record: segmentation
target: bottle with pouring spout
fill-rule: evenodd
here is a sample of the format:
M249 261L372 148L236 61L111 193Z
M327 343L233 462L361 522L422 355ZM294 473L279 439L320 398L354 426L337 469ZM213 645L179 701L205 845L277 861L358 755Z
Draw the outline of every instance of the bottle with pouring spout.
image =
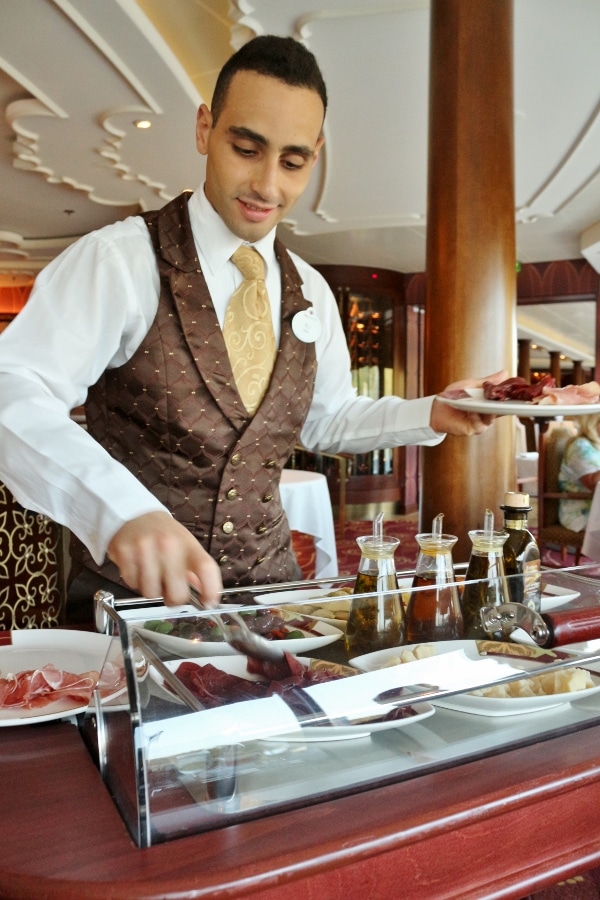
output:
M504 499L504 503L501 507L504 513L504 527L509 535L503 549L505 570L508 580L512 602L520 602L536 612L540 612L541 598L541 564L539 548L533 535L528 528L528 513L531 509L529 502L529 494L518 492L506 492Z
M503 548L508 536L507 531L494 531L494 513L489 509L485 510L484 529L468 531L468 535L472 542L472 548L461 599L461 606L464 623L465 637L469 639L495 639L502 640L502 634L491 635L483 630L479 611L486 606L495 606L510 602L510 593L505 574Z
M379 513L374 522L373 534L356 538L361 551L361 557L345 635L345 647L349 656L356 656L400 645L405 642L405 618L395 569L394 554L400 539L383 535L383 513Z
M463 619L453 566L452 549L458 540L457 536L442 533L443 513L434 518L431 533L417 534L415 538L419 546L419 551L411 595L406 614L406 640L408 644L457 639L462 639L464 632Z

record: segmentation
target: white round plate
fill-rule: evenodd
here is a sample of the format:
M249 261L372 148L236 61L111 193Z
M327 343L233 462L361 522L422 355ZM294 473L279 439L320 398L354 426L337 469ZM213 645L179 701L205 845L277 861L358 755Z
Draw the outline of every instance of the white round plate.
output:
M507 716L539 711L585 699L600 691L600 677L591 673L596 686L583 691L546 695L537 695L533 697L499 698L476 696L470 693L453 695L443 700L432 700L434 705L468 713L487 716ZM400 656L401 652L425 645L407 645L364 655L350 660L349 664L365 672L372 671L391 664L390 660ZM461 649L469 659L477 660L482 658L478 649L478 643L487 643L471 640L435 642L428 645L435 649L435 657ZM527 655L531 654L531 660L515 659L518 669L541 665L536 661L535 656L552 655L552 651L543 650L538 648L515 645L515 654L527 650ZM510 655L502 656L502 661L510 663L511 659ZM572 665L577 666L575 657Z
M539 404L523 401L492 401L483 399L483 389L466 389L471 396L465 398L453 399L438 395L439 400L457 409L480 414L500 416L505 415L515 415L519 417L528 417L551 418L558 416L581 416L600 412L600 403L562 405L558 404Z
M62 629L29 629L11 632L11 643L0 646L0 677L41 667L46 664L52 664L61 670L76 673L101 670L113 639L108 635ZM88 705L66 700L62 700L33 709L0 709L0 727L40 723L82 713L88 709Z
M175 655L182 657L230 656L240 656L227 642L191 640L170 635L144 628L142 623L149 620L182 618L173 614L173 608L158 607L148 611L148 615L140 620L139 610L133 626L133 619L127 620L144 639L152 641ZM301 638L280 641L286 651L294 655L311 651L330 644L344 635L341 629L321 620L308 617L310 626L317 634L299 629L305 636ZM278 610L284 618L294 619L293 613L286 617L284 610ZM191 615L199 615L196 609Z
M308 726L296 732L292 732L261 739L269 742L300 743L346 740L367 737L372 733L405 727L421 722L436 712L430 703L420 703L414 705L415 715L406 718L384 722L362 723L345 726ZM180 664L187 661L201 666L211 664L225 672L252 681L260 681L261 677L247 672L245 657L217 657L209 658L169 661L164 664L174 673ZM152 666L149 674L162 689L163 683L161 677ZM298 657L299 661L308 666L311 662L310 658Z

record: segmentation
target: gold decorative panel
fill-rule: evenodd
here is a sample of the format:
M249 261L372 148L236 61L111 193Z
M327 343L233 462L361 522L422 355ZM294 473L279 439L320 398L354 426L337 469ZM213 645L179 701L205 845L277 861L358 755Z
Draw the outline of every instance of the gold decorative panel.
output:
M56 627L60 625L63 608L62 589L61 529L56 523L46 517L25 509L17 503L5 485L0 483L0 630Z

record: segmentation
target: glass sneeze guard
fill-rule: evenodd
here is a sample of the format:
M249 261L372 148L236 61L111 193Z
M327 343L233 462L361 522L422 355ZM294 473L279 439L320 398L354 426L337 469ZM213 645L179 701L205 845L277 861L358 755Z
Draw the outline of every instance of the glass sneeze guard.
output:
M562 655L512 641L517 658L493 655L489 641L486 654L464 649L466 642L438 642L432 655L406 661L415 648L390 648L377 658L348 661L343 642L344 608L351 600L347 578L333 583L306 583L227 593L227 599L258 628L282 632L276 639L289 642L292 670L300 673L276 679L268 672L249 672L247 658L231 651L216 631L217 620L190 607L166 608L158 601L145 601L141 607L126 600L99 604L122 655L127 679L127 694L104 701L96 698L100 768L104 779L136 843L142 847L398 781L593 725L600 721L600 661L585 663L592 685L572 703L565 695L537 699L489 699L472 695L469 690L488 683L510 683L525 676L520 667L537 672L544 666L562 664ZM600 607L600 581L581 568L545 571L543 579L553 603ZM399 586L406 604L410 596L412 579L399 572ZM461 691L440 700L431 689L457 690ZM526 715L513 705L530 703Z

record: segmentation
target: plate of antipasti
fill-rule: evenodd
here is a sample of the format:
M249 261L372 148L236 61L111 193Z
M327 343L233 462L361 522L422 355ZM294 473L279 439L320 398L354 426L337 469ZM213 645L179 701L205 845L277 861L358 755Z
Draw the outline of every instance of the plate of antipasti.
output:
M480 414L503 415L516 415L520 417L550 418L558 416L579 416L600 412L600 384L594 381L581 385L569 385L561 388L557 387L553 376L545 376L534 384L530 384L520 377L510 378L499 383L485 382L481 388L462 388L447 390L438 395L442 401L455 408Z
M59 629L42 629L4 632L0 644L0 727L39 723L85 713L93 702L94 691L98 690L101 698L112 699L126 692L125 675L120 654L111 659L113 639L108 635Z

